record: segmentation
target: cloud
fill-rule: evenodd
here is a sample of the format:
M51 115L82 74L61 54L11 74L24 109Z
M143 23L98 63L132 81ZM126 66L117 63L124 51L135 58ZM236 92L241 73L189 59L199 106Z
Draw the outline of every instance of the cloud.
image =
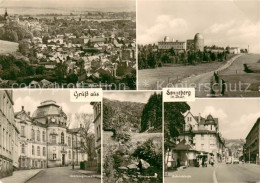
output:
M260 116L260 112L256 112L258 113L251 113L246 115L242 115L239 119L240 120L230 122L226 122L225 127L226 128L222 128L222 134L225 135L223 136L228 135L230 139L231 138L237 139L240 138L246 138L246 137L257 120Z
M78 113L82 113L93 114L93 109L92 105L88 104L86 104L81 106L80 106L78 110Z
M27 97L22 98L24 97L19 97L13 102L15 103L14 107L14 111L16 112L21 111L21 107L24 106L25 111L28 111L32 113L33 112L36 110L35 106L38 106L40 104L40 100L37 100L29 96L25 96Z
M256 53L260 53L260 21L255 22L247 20L240 21L238 20L235 21L233 20L223 23L216 23L212 25L207 29L204 31L205 37L210 37L210 39L205 39L205 43L210 45L211 44L216 44L220 43L225 44L230 43L229 47L230 46L238 46L240 45L244 47L242 48L247 48L247 45L251 46L250 47L250 52ZM227 45L218 45L221 46L229 46Z
M213 117L218 117L219 119L223 119L227 118L227 114L221 109L216 109L215 107L211 106L206 106L204 110L201 114L203 117L207 117L210 113Z
M143 25L137 25L141 27L137 29L140 30L141 30L138 35L138 43L143 44L155 43L155 42L159 41L158 38L164 39L162 38L166 35L173 36L180 33L187 31L188 25L187 27L187 23L184 19L180 18L172 18L171 16L167 15L161 15L156 18L154 25L150 26L152 27L147 27L145 28L141 26ZM144 31L142 33L142 30L146 30Z

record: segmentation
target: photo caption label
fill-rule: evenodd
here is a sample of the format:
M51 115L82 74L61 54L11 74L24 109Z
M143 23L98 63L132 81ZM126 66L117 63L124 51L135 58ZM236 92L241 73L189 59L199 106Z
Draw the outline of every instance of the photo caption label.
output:
M70 90L70 98L71 102L98 102L102 101L103 93L102 89L100 88L98 89L74 89Z
M163 88L163 101L166 102L180 102L191 101L195 101L195 88Z

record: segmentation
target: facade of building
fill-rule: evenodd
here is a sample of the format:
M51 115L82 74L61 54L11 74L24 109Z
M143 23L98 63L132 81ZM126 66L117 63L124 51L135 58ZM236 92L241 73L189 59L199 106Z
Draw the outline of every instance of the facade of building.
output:
M94 102L90 104L94 105L93 106L94 114L94 121L95 137L95 147L97 155L97 158L98 168L101 168L101 103L99 102Z
M19 132L16 126L14 118L13 101L13 94L11 90L0 90L0 169L1 175L0 173L0 178L11 175L14 169L18 168L18 144Z
M259 138L260 140L260 118L258 118L256 122L248 134L246 138L246 142L243 148L245 161L248 162L248 161L253 162L259 164L260 164L260 154L259 156L260 143Z
M229 50L229 53L234 54L240 54L241 52L239 47L233 47L229 48L228 52Z
M173 39L172 42L168 36L165 36L163 40L164 41L158 42L158 49L162 50L166 50L170 49L179 50L198 51L204 51L204 40L203 36L199 33L197 33L194 37L194 39L189 39L185 42L174 41Z
M79 162L87 160L87 154L80 149L80 141L82 140L78 129L68 129L67 124L67 115L63 111L61 106L57 105L55 101L48 100L41 103L34 112L32 116L22 108L20 112L15 113L15 119L18 127L21 133L20 138L20 153L19 161L20 169L45 168L63 166L74 164L79 164Z
M199 33L197 33L194 37L194 50L197 51L202 51L200 52L204 51L204 40L203 36Z
M187 39L187 50L191 50L190 51L194 50L194 40L193 39L189 39L188 41Z
M159 42L158 43L158 49L163 50L173 49L176 50L186 50L186 42L181 42L177 40L176 41L172 40L172 42L169 38L169 37L166 36L163 41Z
M168 166L179 166L184 165L195 166L194 164L195 160L203 156L207 158L205 159L213 158L215 162L219 162L223 161L225 153L225 146L224 141L220 134L219 129L218 118L213 118L210 114L205 118L198 116L193 116L191 112L188 112L185 117L185 124L183 132L177 139L177 145L173 149L173 151L168 153L168 156L170 156L171 161L175 161L174 165L168 163Z

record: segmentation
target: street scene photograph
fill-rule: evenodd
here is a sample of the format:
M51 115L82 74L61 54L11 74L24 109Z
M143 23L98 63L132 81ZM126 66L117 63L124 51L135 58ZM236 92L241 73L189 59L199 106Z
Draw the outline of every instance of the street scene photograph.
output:
M102 88L108 90L132 90L136 89L136 4L135 0L101 0L97 1L93 0L0 0L0 88L70 88L74 87L94 88Z
M103 129L102 133L103 137L103 148L102 177L104 183L155 183L163 183L163 163L162 140L162 92L145 91L135 92L109 92L103 93Z
M70 102L70 91L66 90L60 91L56 90L0 90L0 183L41 183L53 182L57 183L86 182L101 183L101 102Z
M225 183L252 182L260 182L260 153L259 155L260 144L259 140L260 134L260 99L255 98L253 99L197 99L193 102L164 102L164 183L194 182L198 183L205 182L212 182L216 183L221 182Z
M163 88L183 87L196 89L196 97L256 97L260 96L260 41L260 19L259 15L260 3L258 0L246 1L234 0L230 1L226 0L221 1L213 0L190 0L186 1L170 0L151 1L149 0L137 0L137 10L138 14L137 21L138 73L138 90L160 90Z

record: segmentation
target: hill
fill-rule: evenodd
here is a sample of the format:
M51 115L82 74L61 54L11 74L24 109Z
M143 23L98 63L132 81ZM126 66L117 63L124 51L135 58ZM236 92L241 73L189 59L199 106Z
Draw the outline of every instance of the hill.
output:
M103 129L106 130L116 130L120 129L121 130L126 129L130 131L137 132L139 132L141 127L141 117L143 109L145 105L144 103L130 102L124 102L115 100L111 100L104 98L103 103Z
M238 158L242 156L243 154L243 146L245 142L245 140L243 139L225 139L225 142L226 146L233 155L234 157Z

